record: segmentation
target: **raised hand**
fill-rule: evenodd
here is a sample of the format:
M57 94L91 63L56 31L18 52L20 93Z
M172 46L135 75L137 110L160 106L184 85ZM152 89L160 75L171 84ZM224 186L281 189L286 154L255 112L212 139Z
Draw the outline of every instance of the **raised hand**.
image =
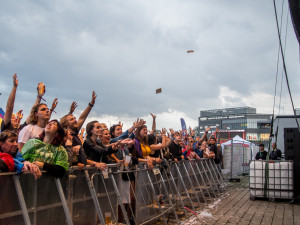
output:
M21 110L17 112L16 117L17 117L19 121L21 121L23 117L23 113L21 112L24 110Z
M73 113L78 105L75 101L73 101L70 108L69 114L73 114Z
M156 115L155 115L151 113L150 114L154 120L155 118L156 120Z
M58 102L58 98L55 98L53 101L52 106L50 110L51 111L55 112L56 113L54 110L57 106Z
M205 129L205 133L206 133L212 128L208 127Z
M118 124L120 127L123 127L123 122L122 124L120 120Z
M16 72L13 76L13 83L14 87L18 87L18 82L17 75Z
M92 99L90 103L92 105L96 104L95 103L96 98L97 96L94 90L92 93Z

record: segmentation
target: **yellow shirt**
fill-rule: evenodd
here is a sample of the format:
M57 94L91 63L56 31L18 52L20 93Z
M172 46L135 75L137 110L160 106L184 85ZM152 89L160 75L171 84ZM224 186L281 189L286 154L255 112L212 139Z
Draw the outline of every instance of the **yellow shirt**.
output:
M141 148L143 156L144 157L149 156L151 154L151 150L149 146L147 145L145 145L141 144Z

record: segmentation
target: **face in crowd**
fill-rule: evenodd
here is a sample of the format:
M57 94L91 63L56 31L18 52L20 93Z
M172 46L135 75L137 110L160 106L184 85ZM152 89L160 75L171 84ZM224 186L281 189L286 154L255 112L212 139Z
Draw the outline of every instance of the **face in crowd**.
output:
M205 141L203 141L201 145L201 149L206 149L207 147L207 142Z
M94 122L94 126L92 130L91 131L92 135L94 135L98 137L101 137L103 134L103 130L100 123L96 122L95 124Z
M48 134L52 136L56 136L55 135L58 129L58 123L56 121L53 121L49 122L46 126L45 130L45 134Z
M215 145L216 143L216 141L213 137L210 141L211 146L212 145Z
M103 133L102 138L103 142L109 142L111 138L111 134L110 136L109 130L104 130Z
M35 117L39 119L37 120L46 120L48 119L49 121L50 116L50 112L47 106L48 105L42 104L41 104L38 109L36 113L35 111Z
M11 155L15 154L18 150L18 145L17 143L18 139L17 135L9 137L6 140L2 141L0 141L0 145L1 149L3 152Z
M142 128L139 133L140 137L143 138L147 137L147 131L148 133L147 128L146 126Z
M19 128L20 124L19 125L19 121L16 115L14 113L11 118L11 124L14 129L15 129Z
M123 134L122 129L122 127L121 126L117 126L116 125L115 130L113 133L114 136L117 137L121 136Z
M78 128L78 124L76 118L72 115L68 115L66 119L67 121L67 127L72 130L76 130Z
M262 146L259 146L259 150L262 151L264 151L264 146L260 145Z

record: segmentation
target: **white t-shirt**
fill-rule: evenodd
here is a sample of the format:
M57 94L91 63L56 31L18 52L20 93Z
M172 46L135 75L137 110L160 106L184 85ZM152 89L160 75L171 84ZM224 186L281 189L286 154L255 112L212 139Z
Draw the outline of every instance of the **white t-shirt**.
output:
M25 144L29 139L38 138L39 138L40 134L44 131L45 128L42 128L36 125L28 124L30 125L25 126L20 132L18 138L18 143L23 143Z

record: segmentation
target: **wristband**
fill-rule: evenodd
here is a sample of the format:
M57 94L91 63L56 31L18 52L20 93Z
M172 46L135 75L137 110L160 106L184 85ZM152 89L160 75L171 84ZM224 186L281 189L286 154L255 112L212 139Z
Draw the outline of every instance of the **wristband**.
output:
M95 106L93 105L95 104L91 104L90 101L88 105L91 107Z

